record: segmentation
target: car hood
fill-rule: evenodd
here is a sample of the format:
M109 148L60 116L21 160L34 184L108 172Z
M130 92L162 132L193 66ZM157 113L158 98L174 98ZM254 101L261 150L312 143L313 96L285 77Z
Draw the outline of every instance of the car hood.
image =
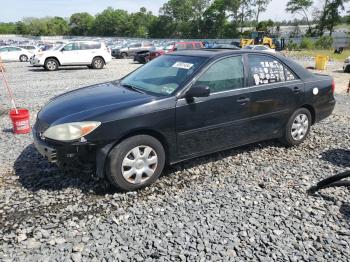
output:
M156 99L157 97L126 88L120 85L118 81L115 81L86 87L75 90L58 96L53 99L39 112L37 122L39 122L46 127L53 125L70 122L75 122L92 120L104 122L110 120L107 115L109 113L123 110L150 102Z

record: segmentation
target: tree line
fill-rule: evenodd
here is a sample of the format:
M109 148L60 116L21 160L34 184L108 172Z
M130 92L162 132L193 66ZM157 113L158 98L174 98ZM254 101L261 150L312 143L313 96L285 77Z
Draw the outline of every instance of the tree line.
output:
M265 11L271 0L170 0L161 7L157 16L143 7L138 12L130 13L124 10L109 7L102 12L94 16L86 12L76 13L67 18L58 17L34 18L25 18L21 21L13 23L0 23L0 34L16 34L37 36L46 35L105 36L167 38L229 38L238 37L245 34L244 27L252 27L258 30L266 30L272 26L279 26L285 24L306 24L309 28L307 34L311 36L323 35L328 30L331 36L337 24L344 22L350 23L349 15L341 18L340 13L345 8L344 4L350 0L322 0L322 6L317 9L313 0L289 0L286 6L286 11L299 17L300 19L275 23L271 21L260 21L260 17ZM313 13L309 15L313 7ZM314 28L312 24L318 24Z

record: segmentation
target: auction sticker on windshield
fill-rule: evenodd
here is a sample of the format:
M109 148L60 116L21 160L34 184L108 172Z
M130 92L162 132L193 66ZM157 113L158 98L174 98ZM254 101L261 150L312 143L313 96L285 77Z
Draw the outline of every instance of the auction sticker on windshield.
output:
M194 64L181 62L177 62L171 67L184 69L188 70L192 68Z

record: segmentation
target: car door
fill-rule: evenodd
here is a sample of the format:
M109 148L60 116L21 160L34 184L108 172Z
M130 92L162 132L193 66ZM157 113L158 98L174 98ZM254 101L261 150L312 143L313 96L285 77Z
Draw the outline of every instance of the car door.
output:
M0 56L2 61L9 61L10 59L10 54L8 48L9 47L2 47L4 48L0 48Z
M142 44L140 43L136 43L138 44L133 44L129 46L129 50L128 52L129 56L132 56L137 52L141 50Z
M101 46L99 43L99 47L97 43L82 42L81 41L79 51L78 49L79 56L78 60L80 64L88 65L91 64L94 57L99 55L98 50Z
M244 65L242 55L224 58L215 62L208 67L198 78L192 86L201 85L208 86L211 92L209 97L199 98L194 98L193 101L182 98L177 101L176 110L176 125L178 152L178 157L183 159L196 155L214 151L233 146L243 144L248 141L250 136L249 123L248 119L249 115L248 109L250 96L249 91L245 86Z
M255 135L254 140L258 141L281 136L289 117L301 104L303 100L304 90L304 84L296 75L274 56L256 54L252 54L248 56L248 66L249 70L248 83L250 85L251 97L250 109L251 117L251 128Z
M8 60L15 61L19 61L19 58L22 53L21 54L21 49L16 47L9 47L8 50L9 51L8 54Z
M81 64L81 58L79 52L80 48L80 44L78 43L69 43L62 48L58 55L59 56L58 58L62 66L63 65L77 65Z

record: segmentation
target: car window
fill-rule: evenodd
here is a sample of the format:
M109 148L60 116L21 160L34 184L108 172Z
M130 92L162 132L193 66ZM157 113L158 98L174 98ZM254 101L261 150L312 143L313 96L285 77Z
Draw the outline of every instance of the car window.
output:
M255 50L266 50L267 48L262 46L259 46L255 47Z
M282 64L278 60L273 58L269 56L257 55L248 55L249 59L249 83L252 85L260 85L274 83L281 82L285 81L284 68Z
M223 59L217 62L213 65L202 75L200 77L197 81L196 85L204 85L210 88L211 93L215 93L225 91L241 88L244 86L244 69L242 58L241 56L234 56L236 57L231 57Z
M193 44L191 43L187 43L186 45L186 49L193 49Z
M12 52L10 51L21 51L21 49L16 47L9 47L8 50L8 51Z
M0 52L7 52L8 50L8 48L0 48Z
M101 48L101 43L86 43L82 42L81 44L80 42L80 50L84 50L99 49Z
M297 79L293 72L287 68L285 66L285 71L286 81L290 81L295 80Z
M64 51L72 51L79 50L79 43L71 43L66 45L65 44Z

